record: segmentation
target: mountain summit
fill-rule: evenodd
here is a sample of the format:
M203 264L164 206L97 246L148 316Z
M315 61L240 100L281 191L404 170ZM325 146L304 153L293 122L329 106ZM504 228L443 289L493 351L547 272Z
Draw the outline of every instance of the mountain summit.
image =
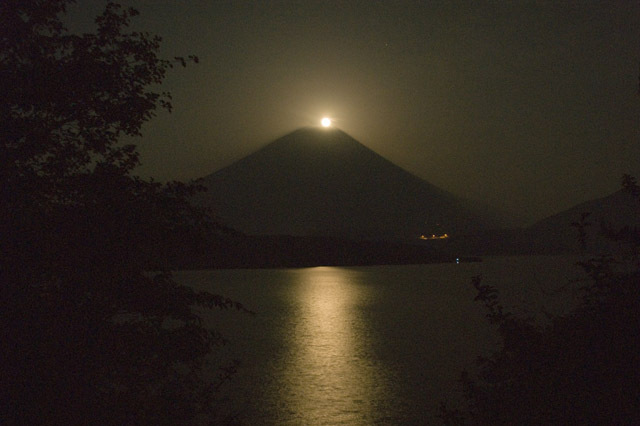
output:
M278 139L252 154L204 178L203 183L209 190L202 199L223 223L248 234L263 235L314 235L382 239L417 239L422 234L453 234L473 231L483 226L483 221L467 207L463 201L402 169L366 147L340 129L307 127L297 130Z

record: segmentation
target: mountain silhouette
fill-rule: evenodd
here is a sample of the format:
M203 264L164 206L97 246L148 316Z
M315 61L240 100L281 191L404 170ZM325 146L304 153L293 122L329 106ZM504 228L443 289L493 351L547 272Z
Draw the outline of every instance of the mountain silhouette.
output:
M619 190L614 193L604 197L584 202L535 223L527 230L531 235L535 235L539 241L543 241L551 247L559 247L567 251L578 249L578 231L573 224L580 222L583 213L590 213L584 220L588 224L585 230L588 247L595 251L609 249L616 245L603 231L603 227L618 230L627 226L640 227L640 204L636 198L625 190Z
M416 239L422 234L451 234L470 232L484 227L486 223L461 200L400 168L363 145L341 130L308 127L297 130L278 139L252 154L202 179L208 191L200 201L209 206L221 222L247 234L260 235L334 236L371 239Z
M550 230L557 231L561 229L571 229L571 224L578 221L584 211L590 214L587 220L594 225L601 223L605 223L617 228L629 225L638 226L640 216L638 215L640 206L634 196L624 190L619 190L609 195L581 203L570 208L541 220L531 226L532 229L542 232L546 230Z

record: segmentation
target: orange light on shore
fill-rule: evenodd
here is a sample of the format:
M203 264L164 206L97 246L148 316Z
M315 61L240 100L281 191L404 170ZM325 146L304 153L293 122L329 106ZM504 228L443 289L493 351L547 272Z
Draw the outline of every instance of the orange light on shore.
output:
M446 232L445 234L439 235L437 235L433 234L429 236L425 236L424 234L419 237L419 239L424 240L436 240L445 239L449 238L449 236Z

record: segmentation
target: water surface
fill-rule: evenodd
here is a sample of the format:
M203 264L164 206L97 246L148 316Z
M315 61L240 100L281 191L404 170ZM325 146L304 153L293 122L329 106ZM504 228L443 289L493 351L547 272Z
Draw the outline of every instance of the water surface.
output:
M272 270L182 271L175 276L181 282L239 300L256 312L255 316L232 312L207 313L207 321L222 331L231 342L223 351L224 356L238 358L242 363L239 373L227 391L230 406L248 424L334 425L405 424L437 423L434 413L440 401L459 398L457 380L463 368L472 368L476 357L491 350L496 342L495 334L485 321L483 308L473 300L475 293L470 283L471 277L482 273L485 282L499 287L506 303L520 311L538 312L542 309L558 313L571 305L570 279L578 274L574 258L536 256L489 258L480 263L365 267L346 268L330 267Z

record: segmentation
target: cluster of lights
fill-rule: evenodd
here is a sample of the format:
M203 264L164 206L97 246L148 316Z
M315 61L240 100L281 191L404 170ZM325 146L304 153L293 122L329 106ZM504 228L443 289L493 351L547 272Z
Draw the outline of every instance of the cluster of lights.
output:
M419 238L422 240L433 240L444 239L449 238L449 236L446 232L445 234L439 235L431 234L433 235L429 236L421 235Z

